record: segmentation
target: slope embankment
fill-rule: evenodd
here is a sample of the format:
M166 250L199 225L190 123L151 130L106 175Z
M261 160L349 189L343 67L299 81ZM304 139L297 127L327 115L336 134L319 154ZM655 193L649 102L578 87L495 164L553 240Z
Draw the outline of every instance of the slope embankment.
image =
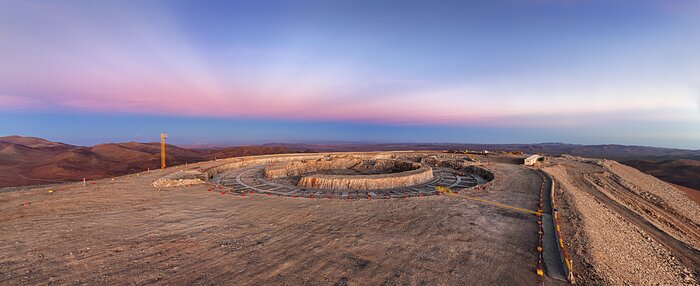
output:
M652 285L696 285L700 254L697 249L698 235L698 206L686 199L682 193L657 179L615 162L603 160L574 159L555 159L542 169L555 180L555 197L563 223L562 232L570 241L571 256L578 281L585 281L595 284L620 285L632 281L643 281Z

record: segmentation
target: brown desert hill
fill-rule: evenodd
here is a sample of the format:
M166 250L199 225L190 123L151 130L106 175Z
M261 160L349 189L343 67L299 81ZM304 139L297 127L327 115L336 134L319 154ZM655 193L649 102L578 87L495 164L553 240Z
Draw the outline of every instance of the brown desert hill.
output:
M97 179L123 175L160 167L160 143L145 143L133 142L100 144L90 147L77 146L31 137L8 136L0 138L0 187L53 183L62 182ZM215 150L193 150L168 144L166 148L166 162L168 166L173 166L220 158L239 156L287 153L292 152L287 148L276 146L245 146Z
M146 162L151 165L147 167L152 169L160 167L160 143L147 143L130 142L126 143L121 143L99 144L89 148L90 151L104 159L116 162L122 164L127 164L136 162L141 163ZM166 147L166 163L169 165L178 165L190 162L197 162L205 160L206 154L195 150L191 150L168 144Z
M48 155L50 154L49 150L33 148L27 146L4 142L0 142L0 165L7 165L18 164L24 161L27 157L40 155L38 154L42 152L42 155Z
M0 143L6 143L20 145L33 148L61 147L66 148L76 147L75 146L59 142L54 142L46 140L41 138L20 136L16 135L6 136L0 137Z
M649 160L633 160L623 161L622 163L635 168L643 172L654 176L662 180L697 190L700 190L700 161L685 159L678 159L674 160L655 161Z

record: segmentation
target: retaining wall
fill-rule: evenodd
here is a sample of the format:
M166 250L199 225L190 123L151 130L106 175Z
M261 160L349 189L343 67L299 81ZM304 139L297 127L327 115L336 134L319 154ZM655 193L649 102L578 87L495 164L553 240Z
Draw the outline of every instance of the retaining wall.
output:
M364 172L368 175L375 173L395 173L417 169L421 166L421 164L391 159L377 159L376 158L367 159L367 156L349 156L345 157L338 157L326 158L315 160L305 160L274 164L266 167L264 172L267 178L277 178L295 176L299 176L308 173L326 170L351 169L360 172Z
M298 184L299 187L307 188L328 189L350 189L363 190L380 189L395 188L419 184L427 182L433 179L433 175L432 168L425 166L421 166L420 168L413 170L398 173L373 175L356 175L352 176L338 175L330 175L318 174L306 176L301 178Z

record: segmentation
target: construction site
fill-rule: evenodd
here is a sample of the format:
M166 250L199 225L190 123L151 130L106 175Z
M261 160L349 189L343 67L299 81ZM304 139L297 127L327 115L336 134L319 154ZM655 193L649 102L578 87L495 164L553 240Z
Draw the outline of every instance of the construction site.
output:
M0 285L69 284L103 284L356 285L627 285L697 285L700 268L700 207L668 184L613 161L566 156L540 159L521 154L464 154L436 151L355 152L269 155L222 159L165 168L165 134L162 138L162 169L102 180L5 190L0 195Z
M185 1L80 1L0 0L0 286L31 285L429 285L603 285L700 285L700 13L700 0L662 1L486 0L452 1L399 0Z

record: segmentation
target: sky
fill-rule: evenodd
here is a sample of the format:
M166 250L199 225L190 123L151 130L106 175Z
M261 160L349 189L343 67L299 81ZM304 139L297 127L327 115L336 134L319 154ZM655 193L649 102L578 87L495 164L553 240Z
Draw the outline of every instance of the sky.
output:
M700 149L700 1L583 1L569 0L411 1L60 1L0 0L0 135L18 134L83 145L121 141L157 141L161 132L167 132L173 144L251 144L275 142L352 141L361 142L512 143L562 142L584 144L621 144Z

